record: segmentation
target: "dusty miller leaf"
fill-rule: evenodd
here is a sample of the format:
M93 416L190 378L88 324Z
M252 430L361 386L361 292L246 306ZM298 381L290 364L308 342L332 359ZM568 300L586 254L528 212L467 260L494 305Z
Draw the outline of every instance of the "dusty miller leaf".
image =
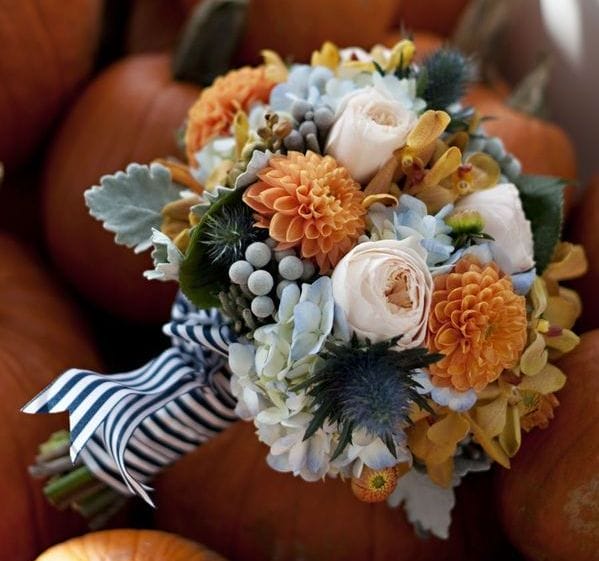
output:
M160 164L142 165L133 163L128 166L125 172L120 171L113 175L102 176L99 186L95 186L85 192L85 201L92 216L103 223L105 229L114 233L116 243L133 248L137 254L151 247L152 229L159 229L162 221L161 211L165 205L179 198L179 191L172 183L170 171Z
M154 249L151 253L155 269L144 272L144 276L148 279L153 280L172 281L178 281L180 265L184 257L183 253L181 252L170 238L158 230L153 229L152 240Z

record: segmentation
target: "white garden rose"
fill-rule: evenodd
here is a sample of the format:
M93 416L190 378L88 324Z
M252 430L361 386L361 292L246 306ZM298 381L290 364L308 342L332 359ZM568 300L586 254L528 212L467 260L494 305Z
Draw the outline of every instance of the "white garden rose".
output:
M347 168L354 179L363 184L369 181L374 175L391 157L395 150L404 146L408 135L417 122L417 114L396 99L385 95L377 87L368 87L350 93L342 101L338 111L338 115L329 135L325 151L336 159L339 163Z
M496 262L502 271L509 275L526 271L534 267L534 246L531 225L524 212L518 190L513 184L506 183L487 189L477 191L461 199L455 206L455 211L473 210L479 213L484 223L484 232L493 237L495 241L490 244Z
M378 342L402 335L397 347L404 349L423 345L425 340L433 285L433 281L426 263L427 253L415 235L402 240L384 240L363 243L357 246L340 261L332 275L333 297L339 310L343 312L348 324L360 338L367 338L373 342Z

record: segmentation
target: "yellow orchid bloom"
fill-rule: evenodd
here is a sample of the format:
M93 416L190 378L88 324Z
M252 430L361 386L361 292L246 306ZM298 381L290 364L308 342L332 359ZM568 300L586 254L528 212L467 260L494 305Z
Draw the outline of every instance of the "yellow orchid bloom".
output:
M393 155L377 173L364 190L366 196L385 193L395 190L395 195L399 194L396 187L396 183L404 174L414 182L423 178L425 174L425 166L434 154L438 138L450 122L450 117L446 112L429 110L422 114L407 138L405 146L395 151Z
M414 456L425 463L429 477L437 484L443 487L450 487L453 474L453 459L456 450L457 444L467 436L470 427L468 422L463 415L450 410L440 409L440 418L430 425L430 417L422 417L406 430L410 449Z
M190 229L193 225L197 224L199 220L197 216L191 212L191 208L201 202L200 197L194 195L179 199L167 204L162 210L162 218L161 231L170 238L184 254L190 241Z
M313 52L311 58L311 66L323 66L335 71L337 70L341 61L340 53L338 48L333 42L327 41L322 45L321 49Z
M566 381L566 377L559 368L547 362L536 375L520 377L513 375L505 374L496 382L490 385L479 394L479 400L469 415L476 439L490 456L503 465L507 458L513 457L517 452L521 443L521 418L534 412L544 396L550 396L563 387Z
M263 59L266 69L265 73L267 78L268 79L276 83L282 83L287 81L288 75L288 69L278 53L269 49L261 50L261 55Z

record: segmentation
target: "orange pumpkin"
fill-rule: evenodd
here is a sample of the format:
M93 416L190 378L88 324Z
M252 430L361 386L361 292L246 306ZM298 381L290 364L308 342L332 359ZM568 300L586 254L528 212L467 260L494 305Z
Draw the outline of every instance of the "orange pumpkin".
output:
M91 533L54 546L38 557L36 561L224 561L223 558L199 545L174 535L163 532L148 530L142 530L120 529Z
M599 237L597 233L597 226L599 219L599 175L595 175L587 187L580 202L574 211L571 221L572 236L573 240L583 245L587 254L589 267L586 275L573 282L574 287L579 291L584 303L582 316L579 323L585 329L594 329L599 328L599 299L597 295L597 287L599 283Z
M396 21L398 25L404 25L407 29L422 30L430 31L445 36L449 36L454 30L458 22L460 17L470 0L401 0L397 14Z
M525 173L547 175L576 180L577 176L577 164L575 151L572 142L564 130L556 125L511 108L505 102L505 95L484 86L474 86L465 98L465 102L474 106L484 116L493 117L485 123L485 130L491 135L500 137L508 151L512 152L521 162ZM566 188L565 215L569 213L574 202L575 187L571 185Z
M0 4L0 42L2 55L0 59L0 121L2 128L0 139L0 159L9 170L23 163L40 142L59 113L80 86L92 68L99 37L102 6L102 0L22 0L18 1L2 0Z
M568 384L557 394L560 404L555 413L555 417L546 430L535 430L526 436L510 470L499 472L497 491L501 519L511 541L530 561L596 561L599 550L599 330L584 334L579 347L561 361L560 366L569 376Z
M167 319L176 288L174 284L146 280L141 273L151 267L150 253L136 255L128 248L115 245L112 233L103 230L101 223L90 217L84 203L83 192L92 185L98 184L101 176L123 169L131 162L147 163L157 157L178 154L176 131L183 123L188 110L199 94L198 87L173 81L170 72L170 57L161 54L136 56L125 59L106 70L87 88L66 118L52 145L45 165L43 185L43 217L48 247L52 258L63 274L84 296L99 307L127 320L142 322L158 322Z
M291 57L294 61L303 62L308 61L314 49L319 48L323 42L329 40L340 46L354 46L369 47L380 42L386 33L394 27L393 17L396 9L397 0L328 0L324 2L317 0L307 0L282 3L278 0L250 0L246 28L240 43L236 60L236 64L254 64L260 61L260 50L271 49L277 52L284 58ZM190 12L197 6L197 0L180 0L180 4Z
M173 466L156 481L155 526L202 542L235 560L244 561L275 559L282 561L301 559L335 561L391 560L430 561L490 559L489 551L500 551L501 535L490 511L490 494L485 480L478 480L477 493L457 507L450 540L444 541L433 538L422 540L415 535L414 529L405 519L402 509L391 509L385 503L371 504L361 502L353 496L348 482L330 479L325 482L308 483L289 474L276 473L265 463L267 448L258 442L251 425L240 422Z
M52 278L43 271L42 264L13 239L5 235L0 235L0 252L3 262L0 275L0 394L3 398L0 413L0 467L2 475L0 479L0 494L3 504L0 538L2 557L14 561L30 561L42 549L83 529L83 521L73 514L58 512L46 502L41 490L41 483L28 477L27 467L32 461L38 445L46 440L51 432L65 427L65 417L58 415L35 417L20 413L19 409L62 371L75 364L94 369L99 367L99 360L81 319Z
M187 10L180 3L169 0L133 0L131 3L125 41L125 51L132 54L165 51L172 48L176 42L187 15Z

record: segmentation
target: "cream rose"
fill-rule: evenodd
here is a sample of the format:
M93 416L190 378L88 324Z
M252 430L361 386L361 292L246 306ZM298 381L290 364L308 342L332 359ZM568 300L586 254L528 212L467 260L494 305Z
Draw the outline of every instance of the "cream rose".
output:
M402 335L398 345L401 349L424 345L428 318L430 312L433 281L426 263L427 253L416 236L400 240L384 240L363 243L357 246L340 261L332 275L333 297L337 306L343 311L349 325L359 337L378 342Z
M416 114L399 101L385 95L375 87L369 87L349 94L342 100L335 123L330 131L325 151L348 169L355 180L363 184L369 181L378 170L392 155L395 150L404 146L409 133L415 125L417 120Z
M483 231L494 238L491 247L495 260L500 268L507 274L521 273L530 269L534 266L534 247L532 231L530 222L525 216L518 190L513 184L501 184L494 187L475 192L461 199L455 206L455 211L466 210L473 210L479 213L484 223Z

